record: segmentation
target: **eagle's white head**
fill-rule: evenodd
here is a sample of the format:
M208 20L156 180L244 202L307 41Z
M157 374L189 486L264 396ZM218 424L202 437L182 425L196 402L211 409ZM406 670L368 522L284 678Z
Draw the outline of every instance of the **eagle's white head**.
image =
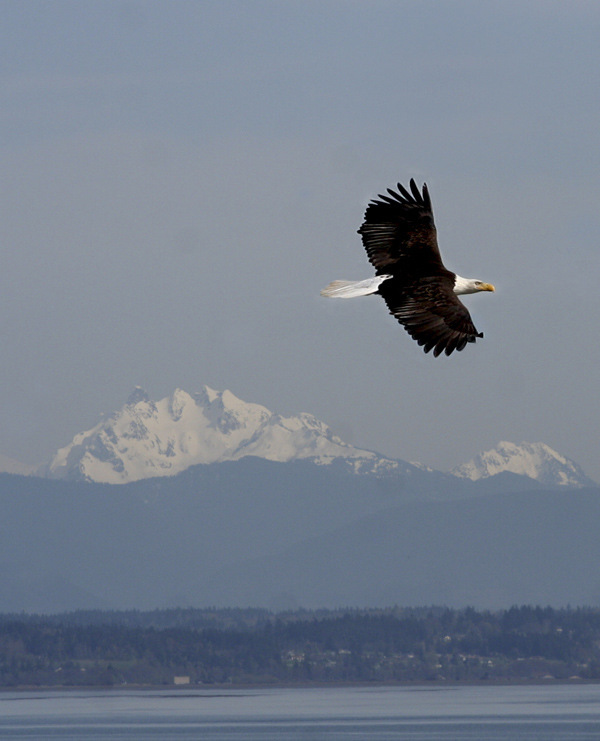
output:
M491 284L477 279L469 279L456 275L454 287L454 293L457 295L469 294L484 291L495 291L495 287Z

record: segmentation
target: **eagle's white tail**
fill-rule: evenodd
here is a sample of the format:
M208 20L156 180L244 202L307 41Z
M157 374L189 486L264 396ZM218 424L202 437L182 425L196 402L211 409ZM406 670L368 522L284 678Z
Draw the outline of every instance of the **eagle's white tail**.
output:
M349 298L373 294L376 293L380 285L386 280L392 277L391 275L379 275L365 280L359 281L335 280L321 290L321 295L325 297L338 298Z

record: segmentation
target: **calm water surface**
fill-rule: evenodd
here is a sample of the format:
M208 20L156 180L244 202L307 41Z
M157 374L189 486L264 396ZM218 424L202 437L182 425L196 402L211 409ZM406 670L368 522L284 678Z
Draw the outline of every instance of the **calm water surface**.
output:
M175 741L198 739L202 741L342 741L471 741L584 741L600 741L600 685L511 686L513 687L377 687L280 689L223 691L198 689L133 691L0 692L0 739L36 739L54 741L134 741L144 739Z

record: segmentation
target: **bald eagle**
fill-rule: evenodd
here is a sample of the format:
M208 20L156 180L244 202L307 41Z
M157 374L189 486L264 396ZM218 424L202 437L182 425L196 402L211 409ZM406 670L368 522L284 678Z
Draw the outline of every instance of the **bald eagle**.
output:
M449 356L454 350L461 351L469 343L473 343L484 334L477 331L465 306L457 297L458 295L495 290L493 285L479 280L463 278L448 270L443 264L438 246L431 202L426 183L420 192L415 181L410 179L410 192L398 183L398 192L388 189L388 195L379 195L368 204L363 223L359 230L369 260L376 270L376 276L362 281L335 280L320 292L324 297L345 298L374 294L382 296L390 312L426 352L432 351L437 358L442 352Z

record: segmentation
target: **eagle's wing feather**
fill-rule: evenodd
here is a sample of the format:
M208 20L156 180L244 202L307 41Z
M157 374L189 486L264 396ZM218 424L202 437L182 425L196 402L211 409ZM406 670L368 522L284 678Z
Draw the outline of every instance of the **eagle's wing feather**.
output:
M466 308L453 292L453 285L446 275L418 281L411 285L403 286L398 281L390 280L381 284L379 291L391 312L426 352L432 351L436 357L444 351L448 356L455 350L460 351L470 342L484 336L477 331Z
M444 269L437 243L437 238L430 198L425 184L421 194L416 184L411 178L410 184L411 194L398 182L398 192L388 189L389 195L380 195L367 206L363 223L358 231L361 235L368 257L378 274L400 272L404 274L430 274Z

